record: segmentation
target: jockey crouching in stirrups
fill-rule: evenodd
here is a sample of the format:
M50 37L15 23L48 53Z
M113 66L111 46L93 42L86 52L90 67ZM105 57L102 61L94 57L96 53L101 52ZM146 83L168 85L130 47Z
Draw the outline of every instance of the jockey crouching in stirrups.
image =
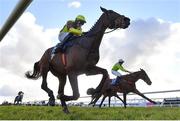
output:
M112 80L111 84L114 85L118 85L120 83L122 74L118 72L118 70L122 70L120 71L131 73L131 72L127 70L122 66L124 62L125 61L121 59L113 66L111 71L113 75L114 75L118 78Z
M64 52L66 48L65 44L69 41L68 40L74 36L81 36L83 33L81 27L84 23L86 23L85 17L81 15L78 15L75 20L76 21L72 20L67 21L66 26L65 24L63 28L60 32L58 38L60 42L61 43L59 43L53 48L51 56L51 61L55 55L56 54L61 51L62 52Z

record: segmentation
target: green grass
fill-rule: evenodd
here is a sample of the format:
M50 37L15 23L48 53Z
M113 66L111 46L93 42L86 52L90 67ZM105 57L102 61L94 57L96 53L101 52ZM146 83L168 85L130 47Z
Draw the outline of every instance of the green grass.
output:
M176 120L180 119L180 108L176 107L149 107L145 108L141 107L129 107L126 109L119 107L115 107L107 108L109 107L98 109L100 108L94 107L96 108L90 107L69 107L69 109L71 113L69 114L65 114L62 112L62 108L58 106L53 107L39 106L0 106L0 120L27 120L31 119L31 120L35 119L40 120L87 120L101 120L99 119L106 120L163 120L161 119L170 120Z

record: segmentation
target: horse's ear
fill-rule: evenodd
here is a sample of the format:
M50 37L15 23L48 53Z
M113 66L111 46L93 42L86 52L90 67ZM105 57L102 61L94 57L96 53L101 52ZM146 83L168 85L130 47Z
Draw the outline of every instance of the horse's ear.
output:
M109 12L108 11L108 10L100 6L100 9L105 13Z
M144 71L141 67L140 70L140 71Z

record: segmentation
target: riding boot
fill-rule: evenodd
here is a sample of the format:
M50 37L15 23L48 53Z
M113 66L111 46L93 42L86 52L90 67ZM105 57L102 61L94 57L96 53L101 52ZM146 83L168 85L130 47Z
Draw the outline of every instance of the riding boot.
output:
M74 34L69 33L64 39L64 40L57 44L53 49L51 55L51 61L55 55L56 54L59 52L63 52L61 53L65 52L65 48L66 50L65 45L68 41L73 35Z
M120 83L122 78L118 76L117 76L116 80L115 85L119 85L119 83Z
M70 39L73 35L72 33L69 33L64 39L61 43L61 46L59 48L61 49L59 49L63 54L65 51L67 46L66 45L66 44ZM59 52L59 51L58 50L58 52Z
M64 47L65 45L73 35L74 34L69 33L64 39L64 40L60 42L62 43L59 43L55 49L54 54L57 54L59 52L64 52L65 47L64 49Z

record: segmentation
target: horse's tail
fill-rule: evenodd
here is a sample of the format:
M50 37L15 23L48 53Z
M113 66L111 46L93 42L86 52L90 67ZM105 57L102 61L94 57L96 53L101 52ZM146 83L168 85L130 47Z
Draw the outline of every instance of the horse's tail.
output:
M95 89L93 88L89 88L87 91L87 95L93 95L95 93Z
M39 61L34 64L34 69L32 75L30 71L27 71L25 74L25 76L29 79L34 79L35 80L39 78L40 77L41 77L40 69L39 62Z

